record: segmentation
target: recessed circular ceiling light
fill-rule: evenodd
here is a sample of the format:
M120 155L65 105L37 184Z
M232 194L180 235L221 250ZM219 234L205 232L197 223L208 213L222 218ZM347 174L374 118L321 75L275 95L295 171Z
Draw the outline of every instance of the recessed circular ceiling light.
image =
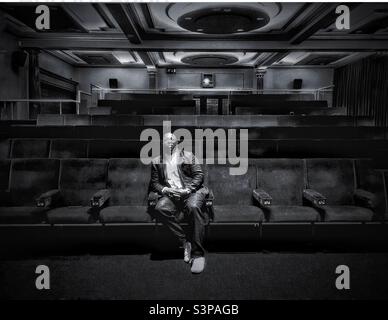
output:
M230 34L249 31L258 29L266 25L270 20L268 14L263 11L258 9L235 7L225 7L223 8L205 8L189 12L179 17L177 21L178 25L187 30L195 32L199 32L207 34ZM190 17L190 19L186 19L186 17Z
M207 67L214 66L220 66L232 64L238 61L236 57L228 55L218 54L196 54L198 55L193 55L185 57L181 60L183 63L198 66L203 66Z

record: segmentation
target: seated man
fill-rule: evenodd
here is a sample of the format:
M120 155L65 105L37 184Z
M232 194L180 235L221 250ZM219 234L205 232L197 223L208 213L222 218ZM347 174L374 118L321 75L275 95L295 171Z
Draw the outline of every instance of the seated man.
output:
M178 139L171 133L166 133L163 138L163 153L162 157L155 158L152 165L151 180L151 189L161 195L155 207L155 212L157 216L161 221L177 238L181 243L184 249L184 261L188 263L192 262L191 269L192 273L199 273L203 271L205 266L205 251L203 246L204 230L208 220L208 216L203 210L208 190L203 184L204 175L201 167L192 153L182 150L178 145ZM180 211L183 211L187 218L190 227L187 236L177 220L177 216Z

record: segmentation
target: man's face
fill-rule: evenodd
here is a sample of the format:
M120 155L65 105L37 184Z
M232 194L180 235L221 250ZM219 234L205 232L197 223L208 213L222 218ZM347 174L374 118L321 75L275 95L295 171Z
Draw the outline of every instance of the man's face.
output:
M178 143L176 136L171 133L168 133L164 135L163 140L163 145L169 149L171 151L173 150Z

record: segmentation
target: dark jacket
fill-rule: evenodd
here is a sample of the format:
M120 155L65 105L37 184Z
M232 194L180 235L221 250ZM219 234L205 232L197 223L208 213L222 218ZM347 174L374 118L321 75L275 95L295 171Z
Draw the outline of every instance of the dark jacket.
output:
M180 178L184 188L189 188L193 193L203 187L204 175L202 168L192 153L187 151L181 150L179 164L177 165ZM167 181L166 172L166 165L163 163L162 158L158 157L153 160L152 164L151 173L151 181L150 186L152 191L162 194L162 189L165 187L170 187Z

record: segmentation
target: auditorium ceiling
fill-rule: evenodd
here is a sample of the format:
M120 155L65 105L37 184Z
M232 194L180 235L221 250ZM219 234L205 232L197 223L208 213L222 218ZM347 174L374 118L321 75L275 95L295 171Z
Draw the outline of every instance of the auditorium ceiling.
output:
M162 67L252 67L256 68L306 66L335 67L349 63L374 53L388 51L388 4L380 3L348 3L351 16L350 30L337 30L335 24L336 14L335 9L340 3L165 3L83 3L49 4L51 15L50 30L39 31L35 29L35 5L27 4L0 4L0 18L8 31L17 37L22 48L39 48L75 66L82 67L96 66L123 67L145 67L149 68Z

